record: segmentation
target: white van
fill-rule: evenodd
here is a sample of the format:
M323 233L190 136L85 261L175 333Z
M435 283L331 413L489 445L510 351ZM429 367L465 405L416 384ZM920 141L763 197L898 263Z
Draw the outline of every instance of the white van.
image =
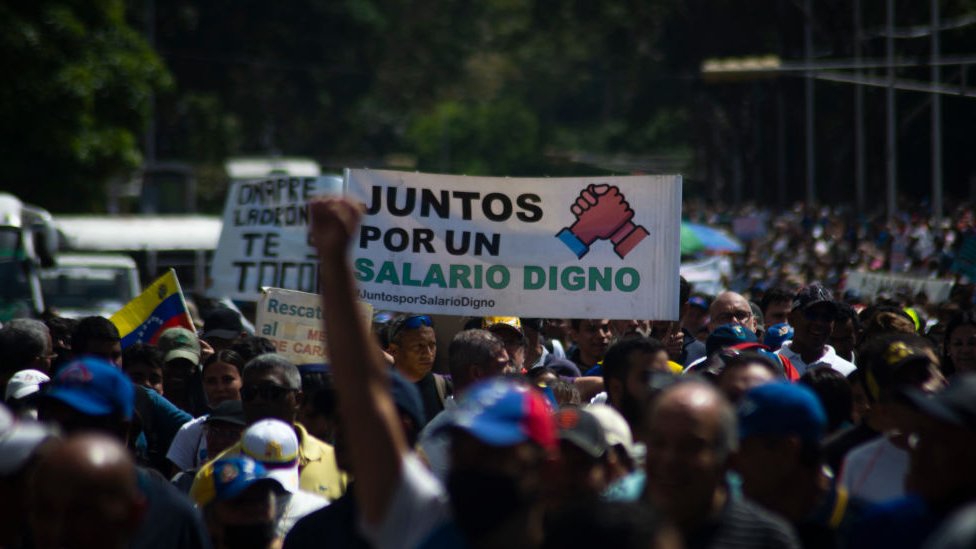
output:
M75 318L97 315L109 317L140 293L141 287L137 265L130 256L119 254L59 254L56 267L41 270L41 284L46 306L64 317Z

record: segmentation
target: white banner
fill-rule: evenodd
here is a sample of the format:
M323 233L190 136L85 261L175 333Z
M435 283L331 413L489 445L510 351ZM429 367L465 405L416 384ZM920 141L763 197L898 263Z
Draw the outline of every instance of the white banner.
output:
M223 226L211 269L212 284L207 293L213 297L227 297L240 301L256 301L262 287L270 286L298 290L313 293L318 291L318 265L316 253L308 244L308 224L306 204L311 197L324 194L341 194L343 180L336 176L315 177L284 177L273 179L231 183L223 215Z
M866 298L872 298L882 291L891 292L907 288L913 296L923 291L931 302L942 302L948 300L954 283L952 280L931 279L878 273L851 272L847 274L845 289L856 289Z
M327 362L327 346L323 326L320 295L278 288L263 288L256 309L256 327L255 334L269 339L277 347L277 352L295 364L322 363ZM362 321L368 324L372 318L372 307L366 303L360 303L362 310Z
M731 259L727 256L715 256L701 260L680 264L680 273L692 286L694 292L715 296L726 290L726 283L732 274Z
M347 195L366 203L367 211L352 251L361 298L378 309L476 316L507 315L553 317L678 320L679 243L681 200L681 176L659 176L513 179L363 170L346 170Z

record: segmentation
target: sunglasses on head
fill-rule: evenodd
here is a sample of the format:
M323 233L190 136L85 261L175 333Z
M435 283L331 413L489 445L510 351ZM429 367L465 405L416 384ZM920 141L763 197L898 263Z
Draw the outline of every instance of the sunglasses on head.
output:
M246 385L241 388L240 394L243 401L252 401L259 396L266 401L277 401L282 399L290 393L296 391L295 389L271 383L264 383L257 385Z
M391 340L395 340L399 333L405 330L411 330L423 327L433 327L433 321L429 315L415 315L413 316L406 317L396 324L395 328L391 336Z

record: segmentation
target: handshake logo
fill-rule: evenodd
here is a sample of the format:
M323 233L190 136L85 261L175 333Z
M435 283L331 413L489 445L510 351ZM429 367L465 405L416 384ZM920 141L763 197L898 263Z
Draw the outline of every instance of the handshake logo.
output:
M605 184L590 184L580 194L569 210L576 216L576 222L569 227L564 228L555 236L580 258L587 254L594 241L610 239L615 253L622 259L650 234L643 226L633 224L634 212L617 187Z

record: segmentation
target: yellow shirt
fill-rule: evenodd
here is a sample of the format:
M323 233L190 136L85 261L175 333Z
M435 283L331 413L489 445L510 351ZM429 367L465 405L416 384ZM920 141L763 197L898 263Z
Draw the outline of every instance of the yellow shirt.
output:
M299 485L302 490L323 496L334 501L345 493L347 481L345 474L340 471L337 466L333 447L309 434L301 424L294 423L299 441ZM218 459L240 455L242 450L241 443L238 442L201 467L195 477L190 492L191 498L199 505L204 505L214 498L213 476L213 463Z

